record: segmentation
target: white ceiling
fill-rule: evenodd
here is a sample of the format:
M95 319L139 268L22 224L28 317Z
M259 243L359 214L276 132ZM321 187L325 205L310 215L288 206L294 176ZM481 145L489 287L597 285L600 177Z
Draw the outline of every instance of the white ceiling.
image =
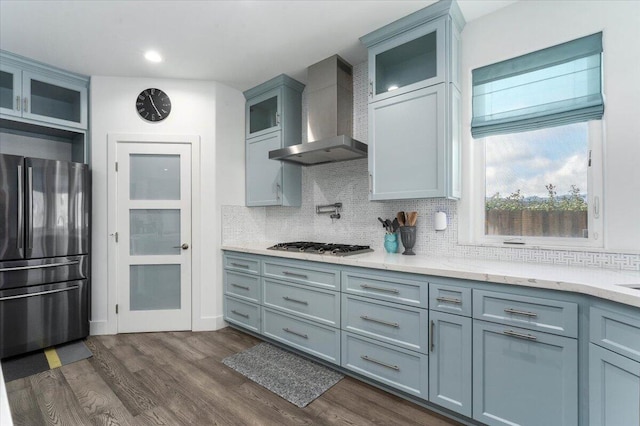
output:
M214 80L244 90L284 72L305 83L308 66L337 52L353 65L366 60L366 51L359 41L360 37L390 22L429 5L435 1L367 1L91 1L44 1L0 0L0 49L85 75L169 78ZM467 22L510 4L517 0L463 0L458 2ZM143 57L143 52L153 48L163 54L164 62L157 64L148 63Z

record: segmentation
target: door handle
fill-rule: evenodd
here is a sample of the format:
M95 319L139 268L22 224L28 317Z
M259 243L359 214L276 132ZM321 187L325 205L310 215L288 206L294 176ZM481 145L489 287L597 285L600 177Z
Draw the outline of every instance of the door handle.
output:
M183 245L177 246L173 246L173 248L180 248L184 250L187 250L189 247L190 246L186 243L181 244Z

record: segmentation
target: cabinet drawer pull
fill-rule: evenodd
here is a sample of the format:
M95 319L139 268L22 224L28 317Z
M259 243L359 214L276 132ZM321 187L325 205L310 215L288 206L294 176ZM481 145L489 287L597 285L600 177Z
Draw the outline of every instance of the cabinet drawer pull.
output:
M235 310L230 311L234 314L248 319L249 317L249 315L248 314L244 314Z
M233 266L243 268L249 269L249 265L245 264L235 263L236 262L231 262L230 265Z
M293 302L305 305L308 305L308 302L306 301L290 298L286 296L283 296L283 298L284 300Z
M462 301L461 300L456 298L442 297L438 297L435 299L439 302L455 304L457 304L461 305L462 303Z
M308 339L308 335L306 334L301 333L291 330L287 328L283 328L282 330L288 333L301 337L305 339Z
M399 290L395 289L372 286L367 284L360 284L361 288L365 289L369 289L378 291L387 292L395 294L399 294Z
M516 332L512 330L506 330L502 332L504 333L502 334L518 338L527 340L536 341L537 337L533 335L529 334L524 334Z
M282 274L287 276L296 277L304 279L308 279L308 276L304 274L295 273L287 271L282 271Z
M505 311L503 312L515 315L519 315L533 318L537 317L537 313L534 312L522 311L511 308L507 308L503 310Z
M432 319L430 322L430 349L433 353L435 346L434 339L435 323Z
M360 318L366 321L368 321L373 322L392 327L397 328L399 328L399 323L393 323L382 320L371 318L365 315L361 315Z
M230 284L234 287L238 288L248 291L251 289L249 287L240 285L234 283Z
M361 358L366 361L371 362L396 371L399 371L400 369L397 365L393 365L377 360L366 355L361 355Z

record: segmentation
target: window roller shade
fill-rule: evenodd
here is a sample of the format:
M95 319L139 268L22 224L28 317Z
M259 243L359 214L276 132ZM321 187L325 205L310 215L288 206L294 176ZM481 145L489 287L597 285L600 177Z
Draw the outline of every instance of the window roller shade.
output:
M585 121L601 118L604 110L601 77L602 32L481 68L472 71L473 87L473 104L472 135L476 138L497 134L512 133Z

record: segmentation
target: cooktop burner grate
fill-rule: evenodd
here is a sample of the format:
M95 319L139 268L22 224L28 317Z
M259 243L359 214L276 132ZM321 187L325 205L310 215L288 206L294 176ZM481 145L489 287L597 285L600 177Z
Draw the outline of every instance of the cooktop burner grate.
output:
M333 244L313 242L288 242L286 243L279 243L267 248L270 250L274 250L298 252L305 252L319 254L329 254L339 256L343 256L359 254L373 251L370 246L341 244Z

